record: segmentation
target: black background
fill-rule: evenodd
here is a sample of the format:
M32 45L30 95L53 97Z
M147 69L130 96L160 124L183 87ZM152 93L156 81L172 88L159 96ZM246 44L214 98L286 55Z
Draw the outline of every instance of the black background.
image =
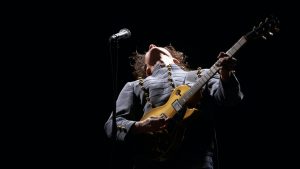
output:
M267 41L259 40L247 43L236 55L238 61L237 72L245 97L243 103L236 108L222 111L217 120L217 127L219 150L219 160L221 169L232 168L268 168L275 167L288 168L293 160L293 152L297 153L295 141L296 131L296 110L292 110L296 100L292 96L297 97L296 54L292 52L295 48L296 33L293 19L295 15L292 6L274 2L269 4L253 3L228 4L224 3L203 4L203 2L185 3L146 2L142 4L136 4L109 2L105 5L82 3L41 5L36 9L17 16L20 28L14 28L20 31L21 39L18 43L25 46L23 51L25 56L18 63L26 68L18 71L23 85L19 90L22 94L18 99L23 102L22 111L29 112L18 117L25 125L16 129L21 133L15 147L19 163L23 166L40 167L52 166L57 167L103 168L110 165L111 144L104 134L103 125L109 116L112 109L112 80L108 38L123 28L128 28L132 34L131 38L119 40L118 92L127 81L134 80L131 71L129 56L134 51L145 52L150 43L163 46L171 43L174 47L188 56L188 62L192 68L203 67L209 67L214 63L219 52L228 50L237 40L270 14L277 16L280 21L280 32ZM115 152L113 163L114 168L122 166L126 169L127 154L122 150Z

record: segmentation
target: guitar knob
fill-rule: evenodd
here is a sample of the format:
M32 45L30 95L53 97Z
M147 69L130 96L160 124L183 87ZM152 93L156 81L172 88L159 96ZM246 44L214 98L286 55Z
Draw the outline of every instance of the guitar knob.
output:
M181 90L176 90L176 95L182 96L181 95Z

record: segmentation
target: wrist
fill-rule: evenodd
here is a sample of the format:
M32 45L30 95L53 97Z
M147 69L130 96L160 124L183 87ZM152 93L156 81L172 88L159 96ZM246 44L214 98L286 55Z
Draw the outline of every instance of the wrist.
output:
M222 81L228 81L228 78L229 80L232 74L233 70L231 70L221 69L220 72L220 77Z
M143 122L138 121L137 122L136 121L132 127L132 132L135 134L142 133L142 124L141 123Z

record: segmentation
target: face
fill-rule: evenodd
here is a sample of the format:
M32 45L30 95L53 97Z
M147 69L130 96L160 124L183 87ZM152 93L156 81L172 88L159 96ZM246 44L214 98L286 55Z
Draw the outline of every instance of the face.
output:
M148 46L150 47L149 48L145 55L146 74L147 76L151 75L155 64L158 63L163 63L167 65L178 61L176 59L172 57L171 53L166 49L161 47L157 47L156 45L152 44Z

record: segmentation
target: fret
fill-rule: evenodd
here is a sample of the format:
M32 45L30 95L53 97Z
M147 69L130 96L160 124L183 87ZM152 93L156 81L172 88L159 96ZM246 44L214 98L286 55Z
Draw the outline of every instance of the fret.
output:
M233 54L229 49L226 53L227 55L231 57L232 55L233 57Z
M186 92L186 98L190 98L192 95L193 91L188 91L190 92Z
M200 82L202 83L198 83L199 87L202 87L210 78L211 77L207 76L207 74L204 74L199 81Z
M207 75L210 75L208 77L212 76L212 71L210 70L212 69L208 70Z
M242 44L241 45L241 46L245 44L247 40L246 39L243 35L239 40L238 43Z
M239 49L240 48L246 43L246 40L244 36L242 37L238 40L239 41L235 43L226 53L227 54L231 57L236 53Z
M237 49L235 44L234 47L233 45L231 49L233 53L236 53Z
M206 75L208 74L205 74L202 76L204 81L207 81L209 78L210 77Z
M230 52L231 50L232 56L235 52L236 53L237 50L236 45L235 43L235 45L231 47Z
M235 53L241 46L241 44L237 42L232 48L234 51Z
M213 65L211 69L215 74L219 69L216 65Z

